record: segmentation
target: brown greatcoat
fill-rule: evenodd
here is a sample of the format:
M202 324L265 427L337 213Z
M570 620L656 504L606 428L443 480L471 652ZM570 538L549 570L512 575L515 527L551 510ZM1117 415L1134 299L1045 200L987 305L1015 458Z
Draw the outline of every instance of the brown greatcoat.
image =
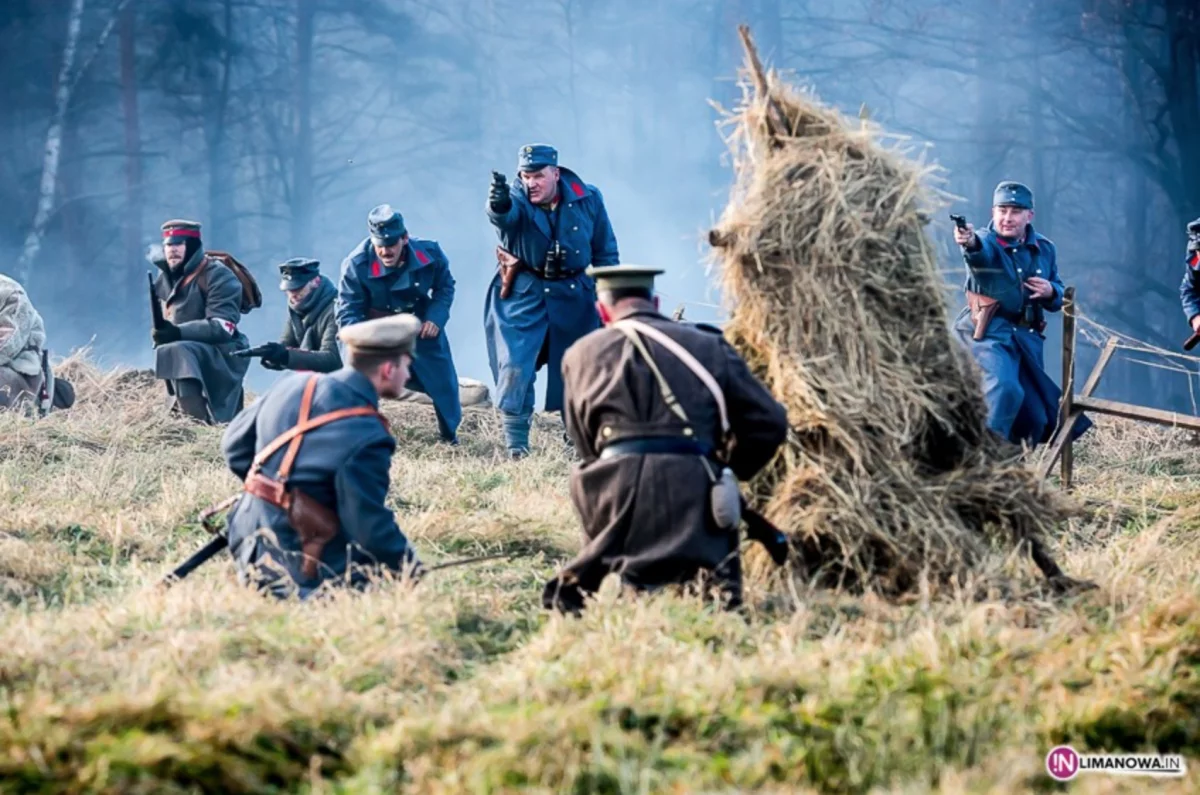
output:
M604 327L585 336L567 350L562 363L566 430L582 458L570 475L570 495L582 523L585 546L560 575L546 585L542 600L547 608L580 609L583 594L594 592L607 574L618 571L626 583L642 590L690 580L703 571L714 571L720 579L731 580L737 599L741 598L738 530L718 530L708 503L711 480L700 456L674 453L622 454L600 459L604 445L623 439L663 436L692 439L716 449L721 434L719 409L710 391L675 355L647 336L642 338L689 420L686 424L667 407L655 376L633 344L618 330ZM749 479L768 462L785 439L788 426L785 408L776 401L716 328L674 322L655 311L649 302L638 302L614 313L616 319L633 318L659 329L691 353L712 375L723 392L736 445L728 464L739 479Z

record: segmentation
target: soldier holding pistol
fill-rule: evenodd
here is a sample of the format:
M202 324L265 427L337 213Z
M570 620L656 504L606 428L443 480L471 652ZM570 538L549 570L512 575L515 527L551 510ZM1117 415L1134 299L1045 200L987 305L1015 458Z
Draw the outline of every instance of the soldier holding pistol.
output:
M535 144L523 147L519 153L520 182L510 188L502 174L494 172L486 211L501 241L497 253L499 267L488 290L485 306L485 329L490 367L497 387L497 405L502 413L507 444L511 457L521 457L529 453L529 431L535 400L534 386L537 369L547 365L546 412L563 410L561 363L566 350L580 338L599 327L594 283L585 272L589 265L608 266L618 263L618 247L601 193L570 170L558 166L558 153L551 145Z
M1044 371L1044 313L1062 309L1064 286L1058 274L1055 245L1033 229L1033 193L1022 183L1003 181L994 189L992 219L981 235L969 223L956 226L954 236L962 251L967 273L965 288L967 304L956 320L954 330L982 368L984 396L988 406L988 427L1002 438L1015 443L1026 441L1035 446L1048 441L1055 427L1061 390ZM1073 436L1081 435L1092 423L1082 415L1074 425Z
M267 343L244 353L261 356L263 367L273 370L292 370L328 373L340 369L342 362L337 343L337 325L335 312L336 286L319 271L320 264L317 260L305 258L292 258L279 265L281 277L280 289L287 294L288 314L280 341Z
M1194 347L1196 342L1196 336L1200 336L1200 217L1187 224L1188 240L1185 257L1185 272L1180 287L1180 294L1183 312L1195 336L1188 341L1187 349Z

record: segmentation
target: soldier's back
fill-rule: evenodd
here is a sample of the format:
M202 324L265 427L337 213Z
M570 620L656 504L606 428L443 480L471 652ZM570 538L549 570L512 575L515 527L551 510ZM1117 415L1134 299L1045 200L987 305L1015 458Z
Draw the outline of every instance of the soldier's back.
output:
M378 405L373 388L364 376L348 367L328 374L290 373L262 397L263 403L256 420L256 452L262 449L298 423L305 389L310 378L318 378L309 414L311 418L342 409ZM290 475L291 483L321 488L311 495L328 504L333 504L334 478L346 460L364 446L384 443L394 450L394 441L379 418L367 416L342 419L314 429L305 434ZM284 453L281 449L268 459L264 472L273 475L281 463Z

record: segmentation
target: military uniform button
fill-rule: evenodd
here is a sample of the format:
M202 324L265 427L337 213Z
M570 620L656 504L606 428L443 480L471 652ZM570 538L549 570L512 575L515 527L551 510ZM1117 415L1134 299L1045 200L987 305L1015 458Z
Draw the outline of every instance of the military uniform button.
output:
M693 430L689 427L685 427L683 430L683 434L688 437L694 436Z
M546 287L548 288L544 288L544 292L546 293L548 293L550 292L550 288Z
M570 284L570 289L575 289L576 285L573 283Z
M609 426L604 426L601 431L602 435L606 438L610 437L612 434L612 428Z

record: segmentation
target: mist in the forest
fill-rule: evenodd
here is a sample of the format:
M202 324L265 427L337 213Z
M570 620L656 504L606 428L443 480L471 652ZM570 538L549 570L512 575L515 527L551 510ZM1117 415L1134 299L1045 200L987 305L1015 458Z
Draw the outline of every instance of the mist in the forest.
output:
M705 232L726 204L732 179L717 107L737 102L738 23L748 22L765 59L856 120L862 110L943 171L941 187L958 197L948 209L986 226L992 189L1000 179L1019 179L1035 191L1035 228L1056 242L1062 279L1076 287L1081 315L1080 368L1090 368L1107 328L1174 352L1189 331L1178 301L1187 220L1200 214L1200 20L1183 0L1032 2L702 0L635 3L624 0L448 0L440 4L376 0L201 0L145 3L131 0L15 0L0 8L0 197L0 270L23 282L45 320L54 355L87 344L104 364L153 366L143 253L166 219L200 220L206 247L231 252L255 272L265 305L243 317L242 327L254 344L278 338L288 313L275 266L291 256L313 256L335 283L343 257L366 236L367 211L385 201L403 212L410 235L440 242L458 284L447 332L460 374L490 383L482 326L484 294L494 272L496 236L483 211L492 169L515 179L518 147L538 141L557 146L561 162L603 193L624 262L660 266L663 310L686 304L686 319L720 321L720 300L706 269ZM1097 394L1193 413L1188 362L1172 370L1117 359ZM960 308L963 267L943 212L930 225L941 248L951 312ZM1047 328L1046 369L1059 380L1060 315ZM259 391L277 376L254 363L246 384ZM46 179L49 148L58 148L53 179Z

